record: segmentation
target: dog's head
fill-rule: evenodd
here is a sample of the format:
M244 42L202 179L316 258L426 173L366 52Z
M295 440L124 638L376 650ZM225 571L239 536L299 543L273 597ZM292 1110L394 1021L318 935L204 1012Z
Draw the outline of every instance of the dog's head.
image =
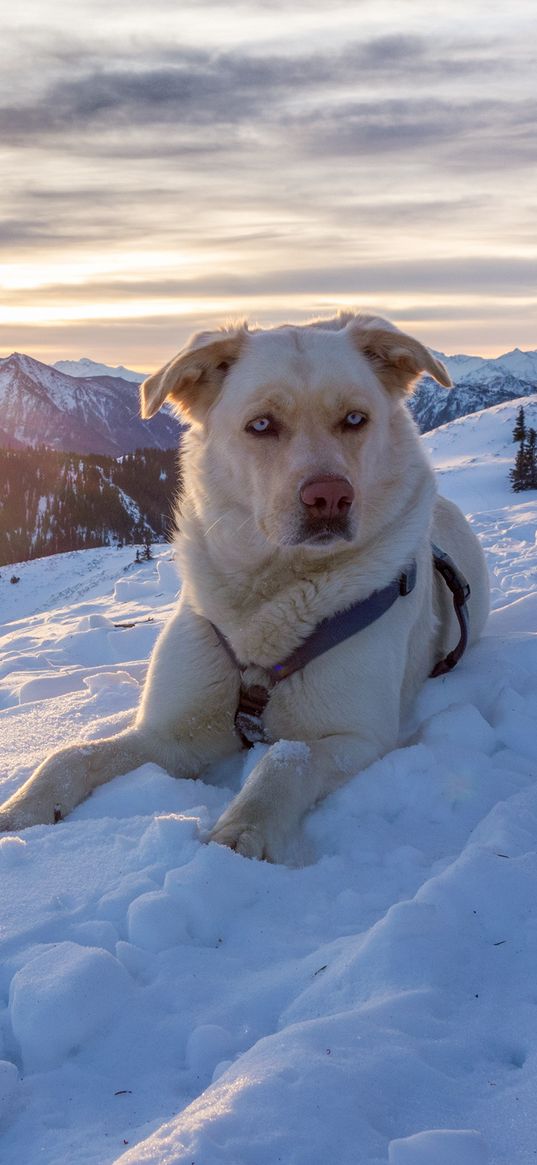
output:
M208 518L214 519L218 505L251 527L250 534L280 548L300 545L317 551L354 540L390 490L401 488L409 456L419 463L422 454L401 402L424 371L448 388L450 379L443 365L417 340L398 331L385 320L348 314L308 325L251 331L245 326L196 335L170 363L142 384L142 416L151 417L168 399L193 428L199 493Z

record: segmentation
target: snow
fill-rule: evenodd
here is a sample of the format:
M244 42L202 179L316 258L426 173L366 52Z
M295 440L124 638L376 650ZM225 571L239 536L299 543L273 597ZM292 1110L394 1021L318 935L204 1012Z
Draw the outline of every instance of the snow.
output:
M433 1130L411 1137L391 1142L389 1150L389 1165L486 1165L487 1158L486 1147L478 1133L474 1131L450 1130Z
M0 968L0 1133L5 1161L55 1165L326 1165L529 1165L537 1159L537 912L534 899L537 870L537 496L509 492L506 473L517 401L452 423L425 438L440 469L442 490L467 510L489 557L494 609L485 635L452 674L426 683L399 748L348 783L311 813L282 866L251 861L206 841L209 830L265 746L219 767L210 780L175 780L151 763L104 786L62 823L0 838L2 957ZM147 564L133 564L131 549L104 548L18 564L21 583L11 587L9 566L0 577L0 724L5 795L21 783L45 752L72 739L95 739L126 726L139 697L149 651L175 600L178 581L168 548ZM280 755L307 764L307 746L282 740Z
M512 503L513 495L506 488L509 482L509 471L513 467L517 445L513 443L512 434L516 413L521 405L524 409L527 428L537 428L537 393L497 405L457 419L426 434L422 439L437 469L440 492L471 513Z
M22 1067L25 1074L40 1073L55 1068L100 1030L124 1007L131 990L131 980L120 961L105 950L68 941L56 943L27 961L15 974L10 984L9 1003L12 1033L19 1046Z

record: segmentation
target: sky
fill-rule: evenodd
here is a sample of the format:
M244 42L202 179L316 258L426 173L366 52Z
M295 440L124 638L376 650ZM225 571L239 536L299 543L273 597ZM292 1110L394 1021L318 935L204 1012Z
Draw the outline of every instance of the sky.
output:
M536 9L534 0L450 0L449 5L431 0L292 0L232 0L228 3L165 0L27 0L3 15L3 58L0 82L0 153L2 164L0 243L0 356L21 350L47 362L84 356L151 372L174 354L191 332L239 317L265 325L302 320L346 306L383 314L439 351L490 354L537 347L537 154Z

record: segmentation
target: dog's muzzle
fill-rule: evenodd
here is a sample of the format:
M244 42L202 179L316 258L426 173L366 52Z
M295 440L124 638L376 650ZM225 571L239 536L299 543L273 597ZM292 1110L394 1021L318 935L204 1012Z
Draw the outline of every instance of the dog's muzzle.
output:
M301 517L298 541L319 544L327 543L338 538L351 540L352 534L350 514L354 499L354 488L347 478L328 474L309 479L302 486L299 492L301 507Z
M306 543L312 545L321 545L330 543L337 539L342 539L346 541L351 541L353 537L353 528L349 517L341 517L328 522L318 519L310 518L301 522L296 539L296 543Z

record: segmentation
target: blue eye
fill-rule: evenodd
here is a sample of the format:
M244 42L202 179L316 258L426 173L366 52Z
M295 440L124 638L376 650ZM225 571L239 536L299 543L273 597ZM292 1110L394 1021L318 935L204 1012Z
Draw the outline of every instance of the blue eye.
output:
M346 416L343 423L345 428L358 428L365 424L368 419L365 415L358 411L351 411Z
M272 435L276 435L277 431L276 427L272 419L269 417L263 416L265 417L258 417L246 426L246 431L253 434L263 436L268 434Z

